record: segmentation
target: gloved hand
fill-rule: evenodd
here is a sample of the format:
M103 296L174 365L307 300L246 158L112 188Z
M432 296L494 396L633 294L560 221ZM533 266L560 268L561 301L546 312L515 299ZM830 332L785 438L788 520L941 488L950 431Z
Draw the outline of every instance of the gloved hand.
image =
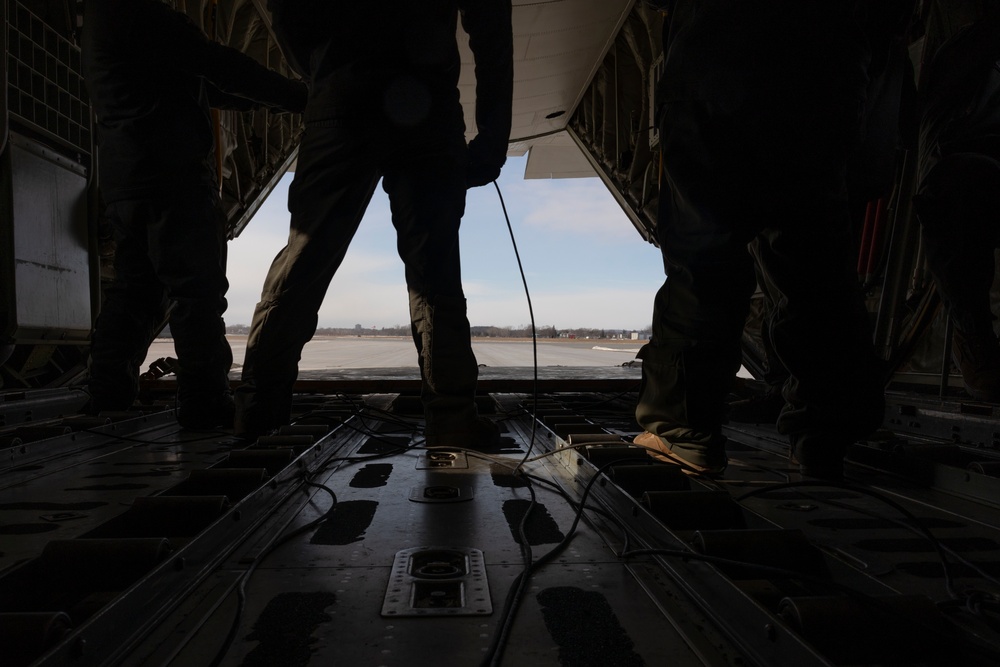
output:
M506 159L506 145L501 150L489 145L481 136L477 136L469 144L467 169L466 174L466 182L467 188L477 187L491 183L500 175L501 169Z

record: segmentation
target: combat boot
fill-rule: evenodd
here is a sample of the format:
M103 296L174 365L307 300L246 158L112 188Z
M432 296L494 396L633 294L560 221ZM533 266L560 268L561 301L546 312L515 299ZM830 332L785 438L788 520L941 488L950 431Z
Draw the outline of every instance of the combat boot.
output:
M718 443L708 446L702 443L688 443L669 440L664 437L646 431L637 435L633 439L633 443L646 449L648 455L660 461L680 466L685 473L712 477L721 476L727 465L728 460L725 454L724 438Z

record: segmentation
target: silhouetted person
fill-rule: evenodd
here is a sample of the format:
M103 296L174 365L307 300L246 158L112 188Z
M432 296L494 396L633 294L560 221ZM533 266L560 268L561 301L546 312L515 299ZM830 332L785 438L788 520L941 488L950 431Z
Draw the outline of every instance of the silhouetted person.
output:
M1000 245L1000 11L994 2L984 4L985 14L959 31L942 45L925 68L921 88L921 113L919 170L920 182L914 205L924 234L928 265L954 323L951 356L961 372L966 390L976 399L1000 404L1000 351L994 329L989 295L996 271L993 250Z
M870 249L859 248L868 204L891 194L903 148L915 146L915 86L913 69L907 46L907 33L913 19L914 7L910 0L891 0L874 5L875 9L865 16L872 49L864 107L861 140L847 161L847 186L852 235L851 256ZM770 327L781 293L770 282L770 278L760 261L760 239L754 238L749 245L763 306L760 331L760 349L764 371L762 379L766 386L764 394L730 403L728 414L730 421L774 424L785 404L782 389L790 375L774 348Z
M210 106L249 109L257 103L287 111L302 111L306 97L306 87L270 71L237 50L211 42L190 19L155 0L86 0L82 36L83 71L97 121L99 181L106 216L113 225L116 244L114 283L108 288L94 334L91 354L90 411L127 409L138 395L138 371L169 302L174 303L169 320L178 360L177 420L185 427L206 428L231 423L233 410L227 375L233 361L222 316L226 308L226 224L218 208L218 189Z
M668 278L655 297L651 341L640 350L644 373L635 417L645 431L635 442L661 451L662 457L704 472L719 473L725 466L724 401L740 364L740 339L755 281L748 243L757 236L760 263L777 295L769 329L776 353L791 375L784 387L785 406L778 420L779 430L790 437L792 454L805 474L839 478L848 444L881 424L884 397L878 363L852 257L846 164L859 142L871 54L867 36L859 29L854 2L702 0L678 4L665 43L668 49L659 91L659 128L667 188L661 194L657 231Z
M270 0L275 32L282 46L310 84L305 133L289 195L290 227L289 240L270 268L251 326L241 387L237 390L236 433L251 438L289 421L292 389L302 348L315 332L318 312L330 282L341 263L380 178L389 199L409 295L412 336L418 352L427 444L476 446L497 440L497 426L477 414L474 399L477 377L460 271L459 226L464 210L466 189L492 182L504 165L511 124L512 74L511 4L509 0L430 0L406 3L319 3L307 11L292 1ZM458 87L460 63L456 34L459 11L476 61L476 136L467 147Z

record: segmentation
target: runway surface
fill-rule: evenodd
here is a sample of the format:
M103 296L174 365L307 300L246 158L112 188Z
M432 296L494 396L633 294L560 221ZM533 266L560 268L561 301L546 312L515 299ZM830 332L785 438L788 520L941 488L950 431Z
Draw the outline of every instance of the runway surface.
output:
M416 352L412 340L400 337L316 337L305 346L300 366L301 371L346 368L417 368ZM538 366L597 367L619 366L634 359L636 353L645 341L639 340L544 339L537 341ZM529 367L534 364L531 340L473 339L473 349L479 364L489 367ZM157 339L151 346L143 368L160 357L175 356L172 339ZM246 336L227 336L234 352L234 369L242 365L246 347Z

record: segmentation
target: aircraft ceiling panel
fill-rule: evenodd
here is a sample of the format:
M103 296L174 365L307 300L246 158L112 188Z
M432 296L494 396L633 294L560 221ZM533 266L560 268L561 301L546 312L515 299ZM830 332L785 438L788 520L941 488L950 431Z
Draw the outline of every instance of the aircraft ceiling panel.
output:
M607 41L607 27L605 23L595 22L569 28L541 32L531 35L525 58L529 61L561 55L591 53L596 49L600 50ZM612 25L615 17L610 17Z
M512 128L532 127L544 123L549 123L553 120L563 121L561 115L554 119L546 119L547 115L560 112L566 108L563 102L565 98L565 91L556 90L542 91L537 96L523 98L525 104L520 107L525 110L519 114L516 104L514 110L513 117L522 119L520 127L515 121ZM471 115L475 110L467 107L465 119L467 127L475 127L475 118ZM512 142L519 137L531 136L538 133L534 132L526 134L512 131ZM472 88L467 92L470 96L474 94ZM526 126L523 119L528 119Z
M549 73L518 82L516 86L515 106L518 102L529 105L531 98L547 94L557 94L564 95L578 92L575 86L576 82L585 78L590 74L589 64L582 64L578 61L574 62L570 61L558 67L548 68Z
M536 117L536 113L532 112L512 115L512 131L515 133L522 129L530 127L534 122Z
M563 130L618 32L635 0L513 0L514 56L514 88L513 115L517 119L513 126L512 141L529 142L532 138ZM460 48L462 52L463 66L461 91L469 137L475 136L474 107L474 63L465 33L460 31Z
M524 179L543 179L596 177L596 172L579 147L565 132L535 141L530 150L524 174Z

